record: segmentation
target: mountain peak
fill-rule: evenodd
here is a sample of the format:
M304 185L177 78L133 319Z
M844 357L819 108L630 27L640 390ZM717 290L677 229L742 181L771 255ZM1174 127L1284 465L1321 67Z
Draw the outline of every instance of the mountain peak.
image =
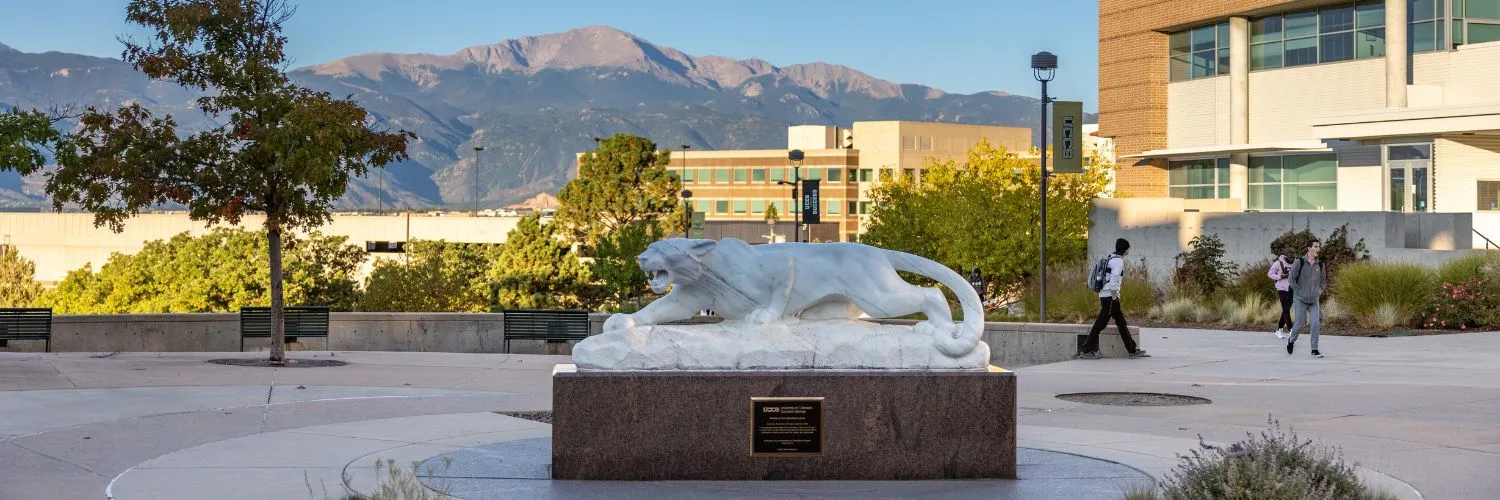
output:
M9 52L14 53L18 53L19 51L0 42L0 53L4 53Z

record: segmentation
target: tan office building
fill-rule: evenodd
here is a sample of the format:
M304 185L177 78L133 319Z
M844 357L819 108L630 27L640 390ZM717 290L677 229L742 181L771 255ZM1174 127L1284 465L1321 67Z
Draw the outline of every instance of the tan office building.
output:
M882 173L915 176L919 181L924 158L964 161L968 151L982 140L1011 151L1027 152L1032 144L1031 130L1023 128L902 121L854 122L852 129L828 126L789 126L787 150L673 151L669 168L682 174L691 193L695 211L703 212L709 224L708 237L737 237L753 243L769 242L769 234L789 235L797 203L793 199L792 185L778 183L795 179L820 179L821 224L808 227L805 239L816 241L857 241L866 223L871 205L869 189L878 183ZM786 155L791 149L803 150L805 159L795 171ZM766 210L774 205L781 221L771 230L765 221Z
M1373 0L1367 1L1189 0L1158 1L1104 0L1100 1L1100 134L1114 139L1121 166L1116 180L1121 195L1180 198L1205 211L1364 211L1473 213L1474 229L1493 238L1500 235L1500 199L1500 71L1500 0Z

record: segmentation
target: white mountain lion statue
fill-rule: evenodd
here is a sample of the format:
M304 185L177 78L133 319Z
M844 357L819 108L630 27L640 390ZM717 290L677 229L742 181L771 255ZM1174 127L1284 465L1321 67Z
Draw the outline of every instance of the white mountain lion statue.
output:
M985 322L979 296L962 276L939 263L917 256L856 243L784 243L753 246L732 237L721 241L676 238L653 242L637 259L655 293L668 293L635 313L612 315L604 324L604 333L689 319L702 310L712 310L730 322L764 325L802 320L854 320L862 312L874 318L894 318L922 312L926 319L912 328L916 333L931 337L938 351L954 359L969 354L979 343ZM942 290L912 285L901 278L897 271L915 273L936 280L957 295L963 311L963 323L955 324Z

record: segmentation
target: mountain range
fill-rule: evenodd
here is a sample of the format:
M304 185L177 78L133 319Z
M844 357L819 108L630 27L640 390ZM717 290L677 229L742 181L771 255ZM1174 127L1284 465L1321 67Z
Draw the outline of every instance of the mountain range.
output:
M894 119L1037 127L1037 99L994 92L960 95L921 85L888 82L845 66L818 62L779 67L762 60L689 55L608 26L593 26L554 34L526 37L464 49L449 55L370 53L288 71L294 82L339 96L352 95L387 128L411 130L419 137L409 145L410 160L353 182L340 205L349 208L399 207L421 208L474 206L476 146L479 161L478 188L481 207L507 206L546 193L555 193L576 173L575 154L593 148L593 138L624 132L646 136L665 149L690 144L694 150L785 148L788 125L813 124L849 126L855 121ZM217 125L193 106L197 93L168 82L149 80L121 60L57 52L23 53L0 44L0 107L46 108L61 105L92 105L110 109L134 100L161 114L172 114L186 131ZM37 206L45 203L39 176L23 179L13 173L0 173L0 207Z

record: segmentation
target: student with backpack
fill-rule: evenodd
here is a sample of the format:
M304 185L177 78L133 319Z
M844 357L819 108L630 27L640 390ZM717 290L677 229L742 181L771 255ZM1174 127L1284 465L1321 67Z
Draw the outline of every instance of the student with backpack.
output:
M1281 314L1276 326L1275 334L1278 339L1285 339L1294 323L1291 316L1292 296L1290 285L1290 270L1293 263L1290 252L1286 252L1279 256L1277 260L1273 262L1268 272L1268 277L1274 281L1274 285L1281 305Z
M1319 257L1321 242L1313 238L1308 244L1305 256L1297 260L1292 266L1289 280L1296 308L1294 325L1289 335L1286 351L1288 355L1293 354L1296 340L1304 326L1310 325L1311 337L1311 356L1317 358L1323 357L1318 348L1318 340L1321 316L1320 301L1326 287L1327 279L1327 270L1325 264Z
M1096 263L1090 274L1090 289L1099 293L1101 307L1095 322L1078 357L1082 359L1098 359L1102 357L1098 352L1099 336L1112 317L1116 324L1130 358L1151 357L1143 350L1139 350L1129 332L1120 304L1120 295L1125 264L1124 258L1128 253L1130 245L1125 238L1117 238L1115 252Z

